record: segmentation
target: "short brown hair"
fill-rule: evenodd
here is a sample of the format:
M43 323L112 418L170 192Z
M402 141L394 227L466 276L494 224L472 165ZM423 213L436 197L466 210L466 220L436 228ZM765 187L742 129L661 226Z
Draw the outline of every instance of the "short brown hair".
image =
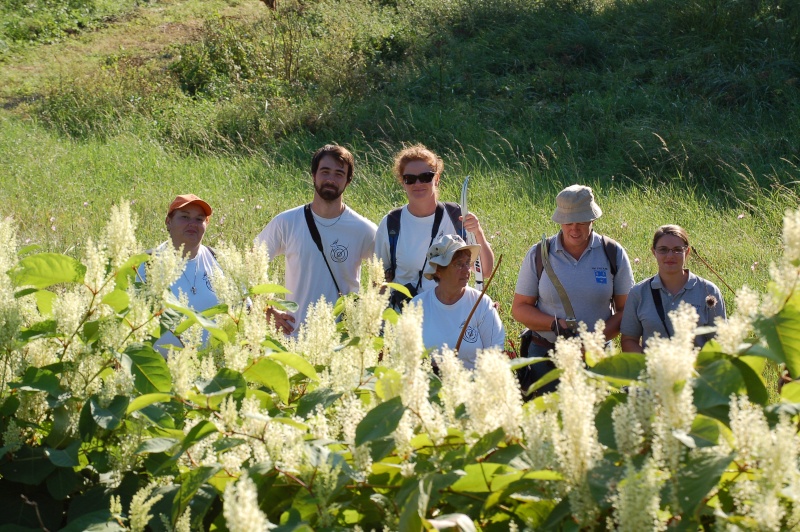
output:
M658 241L661 238L666 235L670 235L675 236L681 239L687 247L690 246L688 234L685 229L677 225L663 225L658 228L654 235L653 239L652 248L655 249Z
M403 173L407 164L412 161L419 160L423 161L429 165L438 176L443 170L443 160L422 144L416 144L402 150L396 154L394 161L393 172L400 183L403 183Z
M311 168L311 172L312 176L315 175L320 163L321 159L328 155L329 155L341 163L347 165L347 180L351 181L354 170L354 158L351 152L345 148L341 146L333 144L327 144L315 152L312 157Z

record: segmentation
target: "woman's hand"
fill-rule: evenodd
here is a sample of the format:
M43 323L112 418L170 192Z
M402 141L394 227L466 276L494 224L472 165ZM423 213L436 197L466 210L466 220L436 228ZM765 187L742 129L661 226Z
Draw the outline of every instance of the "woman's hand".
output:
M266 312L266 316L268 320L272 319L276 327L282 332L287 335L291 334L294 330L295 318L287 312L282 312L272 307L269 307Z
M474 213L470 212L466 217L461 217L462 223L465 230L474 234L477 242L481 247L480 255L480 259L484 274L487 275L493 271L494 267L494 254L477 217Z

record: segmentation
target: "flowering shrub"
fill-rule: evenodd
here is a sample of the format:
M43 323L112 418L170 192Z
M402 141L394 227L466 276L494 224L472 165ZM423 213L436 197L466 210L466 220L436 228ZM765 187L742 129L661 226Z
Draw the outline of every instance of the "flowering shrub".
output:
M1 525L54 530L187 530L432 529L491 530L604 528L626 530L711 527L735 530L783 530L800 526L800 439L797 434L800 383L784 385L781 403L769 405L762 370L767 360L785 364L791 378L800 377L800 294L796 290L800 261L800 212L785 216L785 256L771 267L773 281L763 297L745 288L737 295L737 312L718 326L718 338L699 351L693 347L695 311L686 305L671 316L677 334L650 342L646 355L603 352L603 341L583 328L579 337L559 341L554 356L560 391L523 404L512 369L536 360L510 361L497 349L480 353L474 372L466 371L450 349L435 353L436 373L421 341L421 309L411 306L400 316L386 310L387 294L381 292L382 264L371 261L363 293L332 303L319 300L295 340L277 335L264 318L267 305L281 305L282 288L270 283L264 248L241 251L221 244L217 254L226 276L212 280L222 304L198 314L168 291L185 266L179 254L141 255L126 201L119 203L99 240L88 240L82 260L18 247L13 221L0 221L0 475ZM164 358L152 346L164 330L173 330L185 346ZM149 285L136 282L135 269L147 260ZM202 347L203 330L209 331L210 343Z

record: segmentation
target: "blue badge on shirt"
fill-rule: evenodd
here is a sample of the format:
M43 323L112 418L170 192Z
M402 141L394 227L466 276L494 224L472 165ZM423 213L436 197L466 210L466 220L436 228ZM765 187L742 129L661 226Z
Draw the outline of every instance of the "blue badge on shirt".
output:
M594 270L595 278L596 283L601 284L606 284L608 283L607 272L604 270Z

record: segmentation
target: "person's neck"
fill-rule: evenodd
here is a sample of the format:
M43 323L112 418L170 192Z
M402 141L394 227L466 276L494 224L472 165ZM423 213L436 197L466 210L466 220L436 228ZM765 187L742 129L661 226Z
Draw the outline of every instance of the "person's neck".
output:
M578 261L582 255L588 247L591 239L591 235L586 241L578 245L567 244L562 233L561 238L561 242L563 249Z
M417 217L426 217L434 214L437 206L437 200L435 196L432 196L423 200L408 201L408 212Z
M679 272L659 273L659 277L661 280L662 285L670 294L675 295L683 288L688 280L689 274L688 268Z
M313 213L320 217L329 219L338 217L344 212L345 206L341 196L331 201L325 200L316 194L315 195L312 201L311 206Z
M452 289L448 289L439 284L435 288L435 295L440 302L446 305L452 305L459 301L465 292L465 287L456 287Z
M194 259L198 255L200 248L201 244L196 245L198 246L188 247L184 245L183 252L183 257L189 260ZM179 245L176 249L180 249Z

